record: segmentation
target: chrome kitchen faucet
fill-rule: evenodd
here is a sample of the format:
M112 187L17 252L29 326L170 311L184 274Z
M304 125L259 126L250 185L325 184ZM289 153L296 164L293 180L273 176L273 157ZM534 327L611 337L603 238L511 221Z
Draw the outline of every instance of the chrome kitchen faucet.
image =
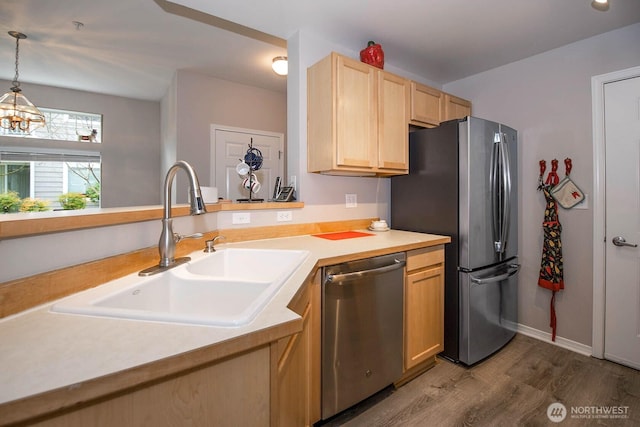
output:
M139 276L149 276L169 269L189 261L190 257L175 258L175 247L178 242L186 238L199 238L203 237L203 233L197 233L189 235L181 235L174 233L172 228L171 207L171 189L173 181L178 169L181 168L187 173L189 181L190 201L190 215L198 215L206 213L206 208L201 193L200 187L196 173L190 165L184 161L177 161L168 171L164 183L164 210L162 222L163 227L158 246L159 250L160 258L159 264L148 268L139 272Z

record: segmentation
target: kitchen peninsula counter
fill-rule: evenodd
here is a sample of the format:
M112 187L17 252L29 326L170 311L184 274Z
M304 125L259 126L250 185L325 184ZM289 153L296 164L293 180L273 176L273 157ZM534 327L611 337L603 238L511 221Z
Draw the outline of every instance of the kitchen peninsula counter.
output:
M49 312L52 302L0 320L0 367L0 425L16 423L68 408L72 409L83 403L155 381L253 349L296 333L302 329L301 317L287 308L301 287L318 267L368 257L450 243L450 237L401 231L373 232L362 230L373 235L341 240L329 240L309 235L250 241L218 245L218 249L235 248L307 250L311 254L291 276L251 323L237 327L218 327L142 321L57 313Z

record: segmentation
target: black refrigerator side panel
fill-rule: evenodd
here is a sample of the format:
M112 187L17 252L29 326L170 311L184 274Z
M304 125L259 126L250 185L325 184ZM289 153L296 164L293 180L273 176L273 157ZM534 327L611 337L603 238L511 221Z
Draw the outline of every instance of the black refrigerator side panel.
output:
M436 128L411 132L409 140L409 175L399 176L391 178L391 227L395 229L446 235L451 236L451 243L445 245L445 290L444 355L457 361L459 348L459 295L457 266L459 265L458 254L458 228L459 206L458 183L458 120L445 122Z

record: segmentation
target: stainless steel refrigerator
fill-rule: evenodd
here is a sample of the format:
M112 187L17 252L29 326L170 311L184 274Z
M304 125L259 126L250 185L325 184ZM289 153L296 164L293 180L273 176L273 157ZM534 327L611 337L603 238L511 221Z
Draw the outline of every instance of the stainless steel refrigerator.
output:
M447 235L452 236L452 242L445 246L445 337L443 356L455 361L471 365L489 356L504 346L515 334L517 322L518 265L517 158L517 132L508 126L473 117L444 122L436 128L413 131L409 139L409 174L391 178L391 228L396 229Z

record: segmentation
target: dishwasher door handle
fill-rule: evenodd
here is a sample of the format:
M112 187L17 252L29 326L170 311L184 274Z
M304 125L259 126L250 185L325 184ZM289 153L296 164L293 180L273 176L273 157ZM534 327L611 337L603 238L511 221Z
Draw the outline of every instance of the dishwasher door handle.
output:
M325 279L325 284L339 284L339 282L355 279L362 278L372 275L380 274L396 270L404 267L406 263L405 261L401 261L396 259L394 264L389 265L368 270L339 274L328 274Z

